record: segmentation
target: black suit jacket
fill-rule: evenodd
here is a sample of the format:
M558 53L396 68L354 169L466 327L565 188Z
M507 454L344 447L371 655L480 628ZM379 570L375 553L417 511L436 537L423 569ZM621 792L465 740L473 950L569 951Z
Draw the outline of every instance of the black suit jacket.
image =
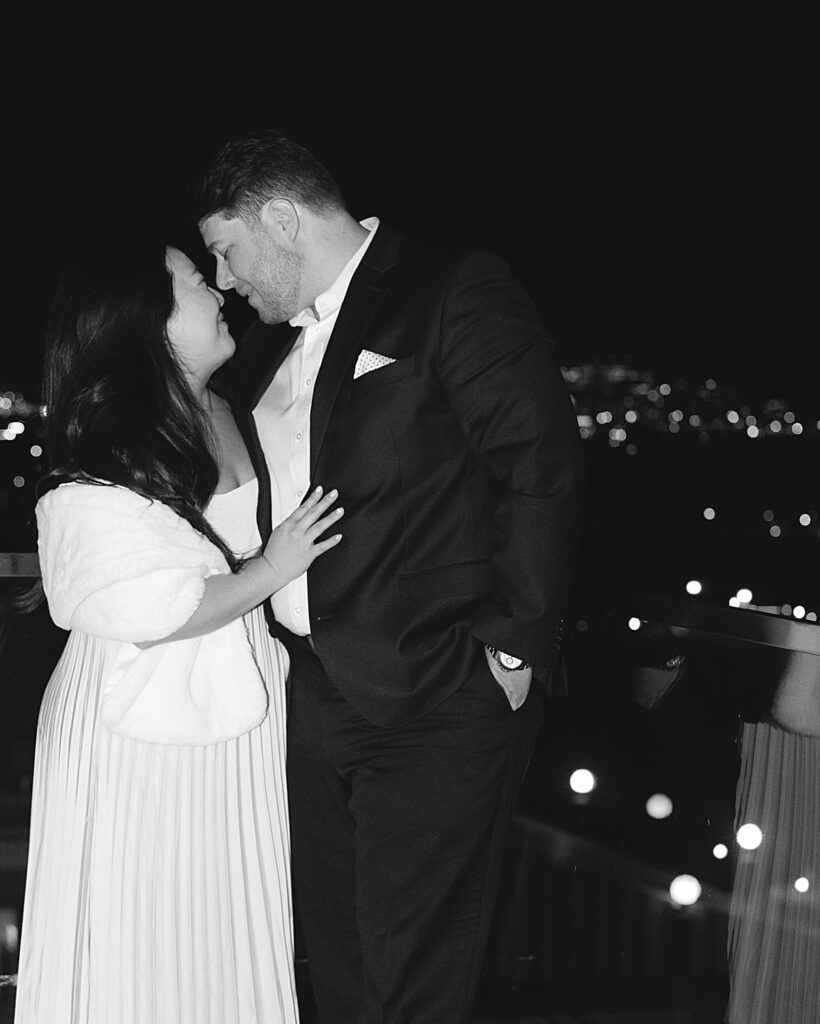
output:
M532 663L543 675L557 660L579 533L585 465L575 414L548 336L535 307L502 260L493 254L443 251L406 239L382 222L351 282L314 386L310 432L311 484L338 488L345 511L342 543L316 560L308 571L311 631L315 649L332 680L364 717L380 725L399 724L421 715L464 683L487 641ZM299 332L289 326L256 324L247 331L234 361L235 381L246 438L260 481L259 526L264 539L270 534L270 482L251 414ZM354 380L354 365L362 348L396 360ZM272 621L272 630L288 644L293 637Z

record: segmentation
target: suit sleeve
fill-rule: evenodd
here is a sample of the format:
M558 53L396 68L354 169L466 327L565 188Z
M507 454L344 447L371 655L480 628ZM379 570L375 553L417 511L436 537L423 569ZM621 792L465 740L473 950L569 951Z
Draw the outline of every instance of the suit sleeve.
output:
M444 301L439 368L446 392L476 456L485 464L496 484L497 499L493 529L494 600L480 610L473 622L473 635L543 668L555 665L559 652L563 618L568 603L577 550L586 473L585 460L573 406L548 335L534 305L500 258L482 253L465 258L453 275Z

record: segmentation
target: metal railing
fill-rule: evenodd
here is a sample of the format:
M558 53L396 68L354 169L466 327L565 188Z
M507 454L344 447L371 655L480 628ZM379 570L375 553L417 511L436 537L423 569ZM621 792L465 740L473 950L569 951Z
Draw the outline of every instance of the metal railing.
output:
M0 578L34 579L40 576L39 562L37 554L33 552L15 553L0 553Z
M776 615L750 607L720 607L699 602L697 599L676 599L629 589L620 589L612 592L602 600L603 610L609 613L635 617L644 621L664 624L697 633L815 655L820 655L820 624Z

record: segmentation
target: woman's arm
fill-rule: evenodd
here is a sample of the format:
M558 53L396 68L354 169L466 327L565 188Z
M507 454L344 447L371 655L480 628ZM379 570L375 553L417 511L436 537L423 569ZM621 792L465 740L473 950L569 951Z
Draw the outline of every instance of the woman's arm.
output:
M237 573L212 575L206 579L203 597L193 614L179 629L160 640L138 643L137 647L145 649L164 643L201 636L216 630L250 611L275 592L306 571L315 558L338 543L342 535L336 534L320 542L318 538L344 514L340 507L325 515L339 494L334 489L322 498L322 487L317 487L308 499L275 529L261 554L248 560Z

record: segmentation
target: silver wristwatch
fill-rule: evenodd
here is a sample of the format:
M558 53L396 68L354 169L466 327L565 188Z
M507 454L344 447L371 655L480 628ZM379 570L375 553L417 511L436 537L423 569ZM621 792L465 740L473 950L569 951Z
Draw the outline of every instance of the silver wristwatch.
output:
M530 664L515 656L501 651L492 645L486 644L486 649L501 669L508 672L515 671L530 667Z

